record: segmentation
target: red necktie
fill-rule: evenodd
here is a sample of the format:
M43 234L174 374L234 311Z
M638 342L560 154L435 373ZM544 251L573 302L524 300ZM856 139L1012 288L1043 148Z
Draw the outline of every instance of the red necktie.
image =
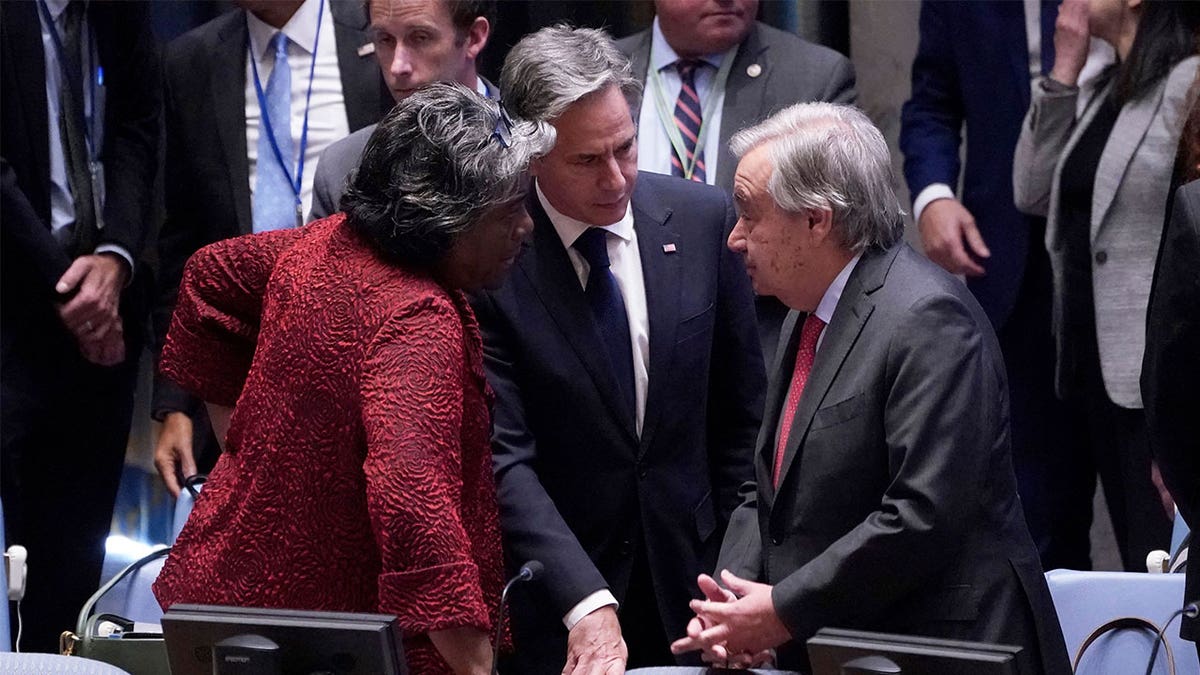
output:
M813 366L818 339L826 323L811 312L803 323L793 374L783 415L775 457L773 476L773 486L778 488L785 450L791 428L805 384Z

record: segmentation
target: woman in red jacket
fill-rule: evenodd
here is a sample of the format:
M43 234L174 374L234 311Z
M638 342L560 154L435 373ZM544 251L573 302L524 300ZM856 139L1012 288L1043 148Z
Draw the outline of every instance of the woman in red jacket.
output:
M225 449L153 589L164 608L178 602L395 614L399 619L411 673L488 673L491 663L489 638L502 584L501 548L490 455L490 392L483 376L480 332L463 291L499 283L533 225L524 209L528 161L554 144L551 127L510 121L496 105L457 85L438 84L410 96L378 125L342 205L344 212L299 229L239 237L206 247L190 259L160 365L161 371L208 402Z

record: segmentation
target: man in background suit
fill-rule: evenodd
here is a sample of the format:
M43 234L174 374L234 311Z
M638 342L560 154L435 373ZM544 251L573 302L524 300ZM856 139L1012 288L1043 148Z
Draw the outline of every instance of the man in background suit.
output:
M795 310L785 322L755 455L757 485L732 517L718 565L725 590L707 575L699 580L707 599L692 602L697 617L675 650L703 649L708 659L762 660L774 648L781 668L807 669L804 641L826 626L1021 645L1022 673L1069 673L1063 639L1035 549L1025 526L1011 468L1004 363L986 314L962 284L906 245L886 141L861 110L821 103L797 105L733 137L732 149L740 158L734 189L740 217L728 243L744 256L755 290L776 295Z
M149 26L149 7L143 3L47 2L4 3L0 11L0 168L3 198L0 219L0 361L3 498L7 541L28 548L29 582L21 610L25 651L56 652L60 631L71 629L79 609L98 584L131 421L133 393L152 274L142 258L151 216L153 180L158 159L161 96L157 52Z
M435 81L455 81L473 89L483 96L498 98L496 87L477 74L476 59L487 43L496 15L495 0L372 0L369 5L374 52L388 88L397 104L417 88ZM349 175L358 165L367 142L376 127L372 124L333 144L321 154L314 178L313 199L309 220L320 219L339 211L339 203Z
M755 21L759 0L655 0L656 16L652 27L618 41L618 47L631 58L634 75L646 86L639 113L638 169L689 178L731 191L736 161L726 146L733 134L794 103L816 101L851 103L856 99L854 66L843 54ZM755 301L764 353L768 358L773 354L786 308L777 299L763 296ZM671 135L682 145L683 157L673 146ZM695 170L688 172L690 155L695 155ZM672 125L679 129L679 136L668 130Z
M1172 217L1163 236L1147 320L1147 338L1141 382L1151 448L1163 477L1180 513L1194 529L1200 521L1200 418L1198 414L1196 384L1200 379L1200 320L1195 311L1200 304L1200 180L1194 180L1176 190ZM1192 564L1187 569L1185 602L1200 601L1200 565ZM1195 642L1200 636L1200 622L1194 617L1183 617L1180 635Z
M153 311L158 344L165 336L185 262L201 246L234 236L296 223L295 208L306 213L316 159L329 144L379 120L393 104L370 52L366 15L359 0L244 0L239 11L226 13L169 43L165 60L166 106L166 217L158 243L163 282ZM155 452L156 466L172 494L178 494L180 478L196 473L196 456L211 466L218 452L202 405L167 379L156 377L151 413L164 424ZM257 90L256 75L268 101L281 38L287 53L290 81L282 96L291 103L284 123L274 126L276 140L289 138L293 150L286 164L284 194L261 200L256 193L269 194L262 181L285 162L269 145ZM299 192L293 189L297 172L302 180ZM247 57L252 49L256 57L253 69Z
M952 274L965 275L970 289L991 320L1005 357L1010 393L1014 465L1025 516L1045 568L1090 569L1089 535L1094 482L1079 473L1090 461L1080 461L1072 450L1080 445L1068 422L1066 407L1054 394L1054 344L1051 332L1051 275L1048 255L1043 245L1045 219L1022 214L1015 208L1011 178L1014 149L1031 95L1031 83L1050 69L1054 61L1053 39L1058 0L986 0L975 2L927 0L921 4L919 45L912 69L912 96L902 109L900 144L905 156L904 169L925 254ZM1106 59L1098 57L1089 67L1089 78ZM959 158L966 126L965 163ZM990 48L978 48L985 39Z
M742 264L721 245L734 220L729 196L713 187L637 171L636 132L631 112L638 89L627 62L602 31L557 26L526 36L507 56L500 81L508 105L521 118L551 122L558 134L553 151L530 166L535 181L527 207L537 227L503 288L479 297L475 305L484 338L487 376L496 394L493 452L507 557L515 565L534 558L546 566L541 582L513 599L514 673L620 673L627 666L673 665L668 642L683 635L695 575L712 565L739 486L751 473L750 454L761 413L764 380L749 285Z

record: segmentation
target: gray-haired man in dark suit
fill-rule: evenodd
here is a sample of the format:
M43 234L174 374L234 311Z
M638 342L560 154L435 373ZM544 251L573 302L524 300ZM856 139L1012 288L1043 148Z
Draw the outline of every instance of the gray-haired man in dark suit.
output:
M1004 364L990 322L965 285L902 242L903 228L886 141L860 110L818 102L797 105L733 137L732 149L740 158L734 187L740 218L729 238L729 248L743 255L756 291L776 295L794 310L784 324L755 454L756 484L731 519L718 563L725 589L705 575L699 581L707 599L693 601L689 636L672 645L677 652L702 648L708 660L764 660L773 649L779 667L807 670L804 641L826 626L1020 645L1022 673L1069 673L1063 639L1034 545L1024 523L1012 467Z

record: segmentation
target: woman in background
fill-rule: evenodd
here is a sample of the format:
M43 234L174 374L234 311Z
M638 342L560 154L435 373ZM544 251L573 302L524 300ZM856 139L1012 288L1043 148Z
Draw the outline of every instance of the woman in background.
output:
M389 613L398 617L411 673L487 674L491 666L490 629L496 618L503 571L490 449L490 416L479 329L463 291L499 284L533 225L522 204L529 187L527 164L554 144L551 127L510 121L495 104L458 85L436 84L409 96L383 120L371 138L340 213L302 228L226 240L202 249L189 261L159 368L208 403L224 450L153 589L164 608L180 602L261 607Z
M1197 71L1195 34L1200 3L1160 0L1065 0L1060 8L1055 37L1055 64L1050 76L1038 84L1020 136L1014 162L1014 194L1019 210L1047 217L1046 243L1052 263L1054 288L1053 311L1057 355L1056 390L1070 406L1081 443L1086 445L1095 464L1078 474L1092 485L1098 469L1126 570L1144 570L1145 554L1169 544L1171 521L1154 481L1139 383L1145 340L1146 312L1177 145L1188 108L1187 93ZM1096 95L1076 120L1077 80L1087 55L1089 35L1112 44L1120 62L1098 79Z

